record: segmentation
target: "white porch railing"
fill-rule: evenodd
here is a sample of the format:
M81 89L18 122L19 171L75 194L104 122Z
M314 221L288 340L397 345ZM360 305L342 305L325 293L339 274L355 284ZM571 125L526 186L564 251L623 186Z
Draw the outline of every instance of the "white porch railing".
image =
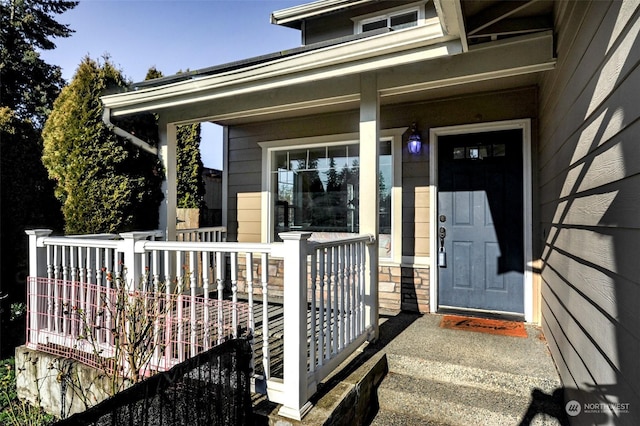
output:
M208 227L193 229L176 230L176 241L203 242L221 242L226 241L226 227L220 226L216 227Z
M63 354L87 362L93 356L112 356L115 342L107 306L115 295L117 279L125 283L128 297L143 300L148 310L153 310L153 335L159 339L146 365L145 370L164 370L230 337L243 333L258 340L254 345L261 352L260 379L264 380L269 400L283 405L279 413L299 420L310 407L309 400L322 380L366 340L376 335L377 319L372 317L371 301L377 300L377 272L370 271L368 258L377 254L372 236L356 236L323 242L309 241L310 233L281 233L283 243L263 244L232 243L209 241L223 236L224 232L205 233L185 232L182 238L189 241L158 241L159 232L133 232L118 236L66 237L51 237L48 230L27 231L30 241L30 268L27 345L35 349ZM272 374L273 324L269 316L269 299L272 294L282 294L284 298L283 377ZM85 323L74 324L70 312L81 310ZM94 324L90 332L80 327L87 323Z

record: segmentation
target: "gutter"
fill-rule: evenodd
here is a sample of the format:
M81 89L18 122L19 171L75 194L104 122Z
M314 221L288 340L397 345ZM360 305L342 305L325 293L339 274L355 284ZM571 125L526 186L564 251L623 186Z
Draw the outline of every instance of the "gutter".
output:
M145 141L117 126L111 122L111 109L106 107L104 109L102 118L108 129L115 133L115 134L124 138L136 146L154 155L158 156L158 148L150 145Z

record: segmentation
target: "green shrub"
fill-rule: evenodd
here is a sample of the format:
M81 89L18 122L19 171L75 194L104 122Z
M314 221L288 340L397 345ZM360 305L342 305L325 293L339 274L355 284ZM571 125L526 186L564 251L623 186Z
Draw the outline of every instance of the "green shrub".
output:
M0 425L13 426L24 426L28 425L37 426L52 424L56 418L46 413L39 407L35 407L25 402L18 400L16 391L15 362L14 358L9 358L4 360L0 361Z

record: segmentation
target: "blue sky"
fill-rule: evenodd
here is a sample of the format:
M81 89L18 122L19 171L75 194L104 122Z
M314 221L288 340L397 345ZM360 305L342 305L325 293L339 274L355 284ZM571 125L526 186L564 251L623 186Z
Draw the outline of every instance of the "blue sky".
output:
M44 61L61 67L64 79L70 81L83 57L88 56L96 60L107 54L129 79L135 82L144 80L147 70L153 65L165 75L172 75L179 71L198 69L295 47L300 45L300 31L270 24L270 12L309 2L302 0L82 0L76 8L56 17L57 21L70 26L75 32L70 38L56 40L56 50L41 52ZM214 126L203 126L202 156L205 167L222 168L222 162L220 157L221 131Z

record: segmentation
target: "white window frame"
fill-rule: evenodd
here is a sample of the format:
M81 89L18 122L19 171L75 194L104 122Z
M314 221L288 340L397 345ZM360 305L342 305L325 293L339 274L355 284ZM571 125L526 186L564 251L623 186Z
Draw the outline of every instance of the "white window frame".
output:
M425 1L419 2L390 9L370 14L360 16L352 18L354 22L354 31L357 35L363 33L363 26L369 23L387 19L387 27L390 27L390 19L395 16L407 14L413 12L417 12L417 21L415 26L407 28L407 29L426 24L426 20L425 5L429 2Z
M296 149L305 149L329 146L339 146L359 143L359 133L351 133L305 138L300 138L257 143L262 149L262 195L261 199L262 205L261 241L269 243L274 242L274 235L275 197L274 199L275 190L272 180L273 154L277 151ZM391 191L392 220L391 231L391 257L380 258L380 263L401 263L402 241L402 189L401 185L402 175L402 135L406 132L408 128L388 129L380 131L380 141L391 140L391 145L393 181Z

